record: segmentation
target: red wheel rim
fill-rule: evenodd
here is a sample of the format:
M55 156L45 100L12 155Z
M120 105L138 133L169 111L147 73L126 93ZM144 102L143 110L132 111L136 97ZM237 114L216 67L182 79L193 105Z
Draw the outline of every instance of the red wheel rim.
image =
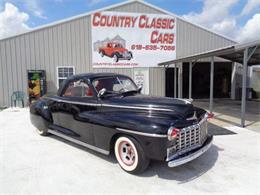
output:
M118 153L121 160L124 164L128 166L132 166L135 162L135 155L136 157L135 151L131 144L126 141L121 141L123 142L120 142L118 149Z

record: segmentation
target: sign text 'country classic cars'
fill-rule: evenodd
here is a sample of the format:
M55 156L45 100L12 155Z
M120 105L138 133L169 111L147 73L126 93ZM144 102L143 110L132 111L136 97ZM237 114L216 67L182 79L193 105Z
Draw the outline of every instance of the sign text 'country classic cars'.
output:
M96 67L152 67L156 66L159 61L171 59L175 58L176 54L175 52L176 34L176 20L173 16L158 14L141 14L133 13L111 12L99 12L92 15L92 30L93 52L93 66Z

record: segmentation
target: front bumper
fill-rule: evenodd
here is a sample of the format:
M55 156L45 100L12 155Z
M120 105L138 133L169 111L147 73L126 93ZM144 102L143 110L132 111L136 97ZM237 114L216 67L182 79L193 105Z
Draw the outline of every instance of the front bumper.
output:
M198 148L184 154L176 157L168 161L168 166L171 167L175 167L186 163L191 161L195 159L204 153L211 147L213 140L213 136L209 136L205 142L202 146Z

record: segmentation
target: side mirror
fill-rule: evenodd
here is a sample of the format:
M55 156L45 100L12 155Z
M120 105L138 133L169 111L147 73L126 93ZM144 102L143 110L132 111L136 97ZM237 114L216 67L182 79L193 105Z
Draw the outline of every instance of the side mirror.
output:
M142 86L139 86L137 90L138 93L141 93L142 89Z
M107 90L104 88L102 88L98 93L98 97L100 98L104 97L105 93L106 95Z

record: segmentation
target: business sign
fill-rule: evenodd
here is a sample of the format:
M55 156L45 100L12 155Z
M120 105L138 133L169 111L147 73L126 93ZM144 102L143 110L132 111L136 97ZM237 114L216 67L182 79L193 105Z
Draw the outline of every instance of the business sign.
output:
M157 66L157 64L163 61L172 60L176 58L176 20L173 16L158 14L145 14L133 13L111 12L100 12L92 14L92 61L93 67L98 68L141 67L152 67Z
M134 71L134 75L133 77L134 81L138 87L142 87L141 93L144 94L150 95L149 94L149 69L147 68L135 68Z

